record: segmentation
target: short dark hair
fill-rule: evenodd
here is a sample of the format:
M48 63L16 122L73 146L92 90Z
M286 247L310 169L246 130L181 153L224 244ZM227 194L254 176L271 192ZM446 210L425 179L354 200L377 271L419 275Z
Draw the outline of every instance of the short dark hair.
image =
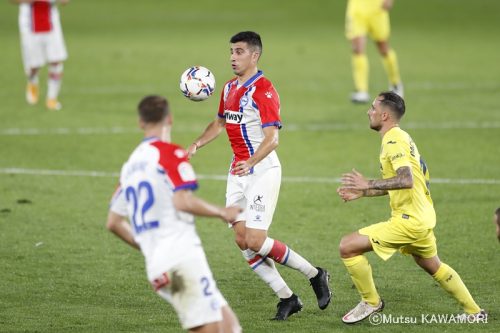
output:
M500 216L500 207L496 209L495 214L499 216Z
M381 92L378 96L385 98L379 102L384 106L389 107L393 112L396 115L397 119L401 119L405 113L405 103L402 97L401 97L397 94L393 92L388 91L386 92Z
M262 43L260 35L258 33L251 31L244 31L238 33L231 37L230 42L230 43L245 42L251 47L256 48L258 48L259 53L262 54Z
M169 108L168 101L164 97L157 95L150 95L143 98L140 102L138 106L138 111L140 119L146 123L158 123L165 119L165 118L169 113Z

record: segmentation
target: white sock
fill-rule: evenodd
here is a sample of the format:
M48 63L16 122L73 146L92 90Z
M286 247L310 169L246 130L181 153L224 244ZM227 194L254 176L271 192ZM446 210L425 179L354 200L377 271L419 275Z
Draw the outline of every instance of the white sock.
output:
M63 65L64 64L60 63L56 65L50 65L49 68L49 75L48 84L47 99L57 99L60 91L62 80L63 69Z
M264 242L261 248L258 253L263 257L267 256L272 259L281 264L286 266L297 270L301 272L305 275L310 279L318 274L318 270L313 266L305 259L297 253L289 248L288 246L281 242L268 237Z
M265 282L270 286L272 290L276 293L278 297L282 298L286 298L291 297L293 293L287 285L279 273L271 259L263 257L252 250L249 249L241 251L244 257L250 266L253 271Z

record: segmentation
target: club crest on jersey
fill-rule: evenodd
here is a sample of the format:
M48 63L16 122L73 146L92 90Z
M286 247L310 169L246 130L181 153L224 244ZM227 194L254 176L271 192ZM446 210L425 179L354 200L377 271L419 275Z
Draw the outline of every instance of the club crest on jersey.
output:
M225 115L226 123L235 124L239 124L243 123L243 117L244 117L243 113L233 111L225 110L224 115Z
M249 102L249 100L247 96L243 96L242 98L241 96L240 103L240 107L245 107Z

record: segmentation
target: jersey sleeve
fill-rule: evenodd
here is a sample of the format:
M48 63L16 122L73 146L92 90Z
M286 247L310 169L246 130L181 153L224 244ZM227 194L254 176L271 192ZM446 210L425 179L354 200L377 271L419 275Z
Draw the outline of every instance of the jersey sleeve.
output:
M185 189L196 190L198 186L194 170L188 160L186 151L178 146L168 144L163 142L158 141L152 144L159 149L160 154L158 163L165 172L167 178L171 184L174 192L180 190Z
M127 208L127 204L123 189L122 188L119 184L113 195L109 206L111 211L121 216L126 216L128 215Z
M410 152L409 145L401 139L399 138L397 139L391 139L384 143L385 147L384 148L386 155L392 166L394 171L402 167L406 166L411 167L410 156Z
M262 123L262 127L274 126L281 130L282 126L280 116L280 103L279 96L277 92L274 87L270 84L269 86L265 86L257 88L253 95L253 99L256 106L259 111Z
M230 87L231 83L229 82L227 82L224 86L224 90L223 88L220 96L220 100L218 112L217 116L220 118L225 118L224 112L225 98L226 95Z

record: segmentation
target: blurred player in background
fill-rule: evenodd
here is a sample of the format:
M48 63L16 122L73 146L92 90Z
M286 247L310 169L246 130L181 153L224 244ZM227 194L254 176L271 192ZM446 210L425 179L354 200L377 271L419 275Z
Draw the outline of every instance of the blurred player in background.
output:
M46 103L46 107L50 110L60 110L62 106L58 99L61 86L63 71L63 62L68 58L62 31L57 3L66 4L70 0L41 0L37 1L29 0L11 0L19 4L19 25L21 40L21 46L24 68L27 76L26 99L30 105L36 105L39 99L39 69L48 63L48 83Z
M340 245L341 258L362 298L361 302L342 318L343 322L351 324L362 320L374 313L383 309L384 303L377 291L374 284L371 267L364 255L365 252L373 251L384 260L388 260L397 250L405 254L411 254L417 264L433 277L437 282L461 304L467 314L478 320L485 319L486 314L475 302L458 274L448 265L440 261L437 252L436 240L433 231L436 221L436 217L429 189L429 173L427 167L411 137L398 126L405 111L404 99L392 92L378 94L368 112L370 127L378 132L382 138L380 161L382 179L368 180L356 170L343 175L341 187L336 191L345 202L364 197L372 197L390 194L391 219L361 229L342 238Z
M271 224L278 197L281 181L281 165L275 150L278 145L278 130L282 127L280 117L280 103L278 94L272 84L256 66L262 53L262 44L260 36L253 31L239 32L230 39L231 65L236 77L226 83L221 95L219 110L216 118L194 142L187 150L191 157L201 148L216 138L225 128L234 154L230 167L227 183L226 196L226 206L237 205L245 210L233 224L236 242L252 270L269 285L280 299L275 320L285 320L291 315L301 310L303 305L297 295L292 292L277 270L273 261L300 271L309 279L316 295L319 307L324 310L330 302L331 294L328 284L328 274L326 270L313 266L306 260L283 243L268 236L268 230Z
M353 103L366 103L370 102L370 98L368 90L369 84L369 67L368 58L366 54L366 39L367 33L374 40L382 57L383 63L389 79L390 86L389 90L394 92L403 97L403 85L401 81L396 53L390 48L389 41L390 30L389 11L392 8L393 0L349 0L347 5L346 18L346 37L351 41L352 49L352 68L354 83L356 91L352 94L351 99Z
M494 223L496 227L496 234L499 241L500 241L500 206L495 212L494 219Z
M183 328L193 332L241 332L239 322L217 287L208 264L199 238L195 230L194 215L220 218L227 223L233 222L242 209L233 206L225 208L215 206L197 197L192 192L198 187L195 174L187 159L187 152L177 145L160 140L161 137L169 139L172 122L172 117L169 111L167 100L160 96L147 96L140 103L138 107L140 127L144 130L144 140L133 152L121 169L120 184L113 197L108 215L107 228L131 246L141 250L145 258L148 279L157 293L175 308ZM128 217L130 224L124 218Z

